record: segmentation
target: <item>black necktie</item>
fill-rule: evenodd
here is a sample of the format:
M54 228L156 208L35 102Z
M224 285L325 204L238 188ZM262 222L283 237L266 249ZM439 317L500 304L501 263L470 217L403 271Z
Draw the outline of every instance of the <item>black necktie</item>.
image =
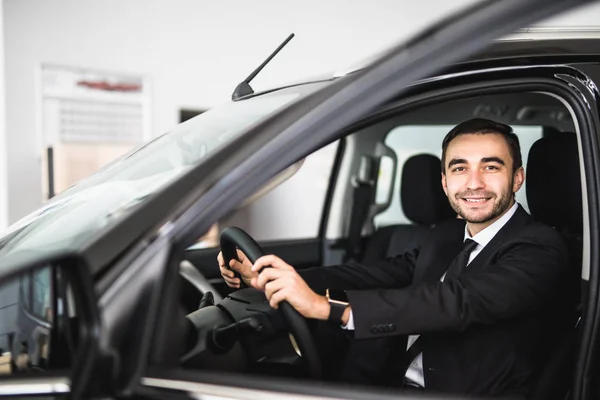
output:
M455 278L460 275L467 265L469 260L470 254L475 248L478 244L477 242L471 239L467 238L464 242L462 250L459 253L449 266L446 274L446 278Z
M470 254L478 244L477 242L471 239L467 238L464 242L462 249L452 262L448 268L445 279L451 277L457 277L467 265L469 260ZM421 353L423 352L426 342L426 337L421 334L413 344L406 352L402 363L399 364L402 366L401 372L401 376L404 377L413 360Z

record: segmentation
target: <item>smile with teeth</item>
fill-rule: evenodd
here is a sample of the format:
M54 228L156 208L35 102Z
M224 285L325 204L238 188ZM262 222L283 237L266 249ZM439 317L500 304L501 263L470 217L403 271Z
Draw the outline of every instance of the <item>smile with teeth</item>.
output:
M469 203L474 203L474 204L486 202L490 198L463 198L463 200Z

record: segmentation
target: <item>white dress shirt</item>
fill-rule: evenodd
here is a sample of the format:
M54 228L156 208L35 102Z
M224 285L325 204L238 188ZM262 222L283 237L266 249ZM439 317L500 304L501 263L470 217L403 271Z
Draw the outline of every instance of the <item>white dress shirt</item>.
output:
M475 249L471 251L467 265L469 265L472 261L495 236L500 230L512 217L518 208L518 203L515 203L505 214L492 224L481 231L472 238L469 233L465 224L464 240L471 239L478 243ZM410 385L425 387L422 359L422 352L413 360L405 376ZM353 314L350 312L348 323L342 328L352 330L354 329ZM420 335L412 335L408 337L407 350L408 350ZM443 282L446 274L445 272L440 280Z

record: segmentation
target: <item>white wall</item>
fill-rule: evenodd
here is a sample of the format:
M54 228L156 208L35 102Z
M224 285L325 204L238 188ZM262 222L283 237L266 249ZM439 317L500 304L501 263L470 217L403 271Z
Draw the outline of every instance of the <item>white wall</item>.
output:
M178 122L178 110L183 107L206 108L227 100L237 83L245 77L292 31L297 35L284 51L256 79L253 86L258 89L341 67L361 59L384 48L406 33L427 23L432 16L443 15L450 7L457 8L475 0L450 1L438 0L425 14L419 3L394 0L380 0L373 2L354 0L303 1L269 0L246 1L238 0L203 1L197 0L4 0L4 23L5 27L7 121L9 218L11 222L41 205L41 143L35 117L37 111L36 72L42 63L142 74L150 78L153 89L153 134L161 134Z
M6 125L8 156L8 219L12 222L41 205L41 145L37 118L39 95L36 91L36 72L43 63L146 75L150 79L153 90L152 133L158 135L177 123L179 108L207 108L228 99L236 84L247 76L291 31L297 35L289 45L252 83L256 90L347 65L377 52L448 12L466 6L478 0L434 0L423 2L392 0L365 1L361 0L294 1L288 0L221 0L217 1L183 0L4 0L4 16L6 104ZM7 196L0 167L0 228L2 221L2 196ZM0 133L4 120L0 111ZM0 162L4 159L0 140Z

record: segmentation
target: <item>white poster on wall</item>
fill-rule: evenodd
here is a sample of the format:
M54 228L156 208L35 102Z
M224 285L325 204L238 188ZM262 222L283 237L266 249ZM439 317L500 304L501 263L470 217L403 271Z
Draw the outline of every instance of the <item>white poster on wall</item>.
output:
M43 151L42 155L43 188L44 198L50 197L93 173L106 164L133 149L151 138L150 119L150 92L147 78L135 75L50 65L43 65L41 69L41 131Z

